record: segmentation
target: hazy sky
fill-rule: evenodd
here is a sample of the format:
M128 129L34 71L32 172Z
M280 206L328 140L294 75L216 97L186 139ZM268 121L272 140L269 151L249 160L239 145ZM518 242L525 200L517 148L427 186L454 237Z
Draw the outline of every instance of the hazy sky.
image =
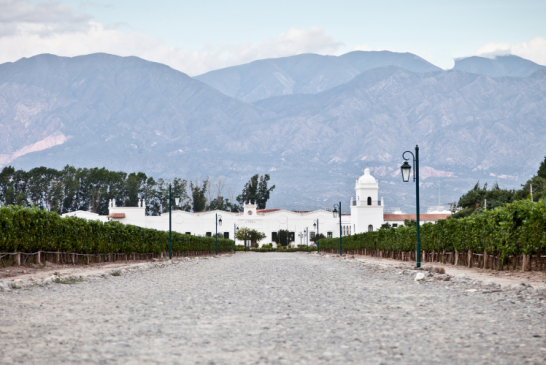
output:
M338 55L357 49L366 50L388 50L414 53L443 68L452 68L454 58L476 55L515 54L546 66L546 1L441 1L355 1L351 0L315 1L282 0L270 1L210 1L130 0L60 1L0 0L0 63L44 53L72 56L97 52L106 52L124 56L132 55L167 64L193 76L210 70L264 58L285 56L307 52Z

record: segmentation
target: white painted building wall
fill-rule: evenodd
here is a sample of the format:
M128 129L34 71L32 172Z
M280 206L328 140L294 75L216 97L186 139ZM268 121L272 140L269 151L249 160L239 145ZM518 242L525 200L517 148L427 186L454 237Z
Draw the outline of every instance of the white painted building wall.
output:
M370 174L370 170L366 168L363 175L355 182L355 199L351 198L350 206L351 210L351 222L353 230L353 233L360 233L378 230L384 222L383 218L384 206L383 198L379 199L378 191L379 187L377 180Z
M258 210L255 204L244 204L244 212L236 213L221 211L211 211L194 213L178 210L172 211L172 231L202 236L215 234L216 213L222 216L222 226L218 226L218 234L234 239L234 226L241 228L245 227L263 232L267 237L258 243L265 244L273 242L272 234L282 229L293 232L295 239L293 243L300 244L299 233L308 228L310 242L310 232L317 231L312 227L315 221L319 220L319 232L326 236L339 237L340 231L339 216L334 219L332 211L320 210L305 212L275 209ZM341 214L341 236L368 231L370 225L377 231L383 223L383 203L378 200L378 183L370 174L369 169L366 169L363 176L355 184L356 200L351 199L352 202L342 202L342 207L345 212L350 208L351 214ZM163 230L169 230L169 213L158 216L145 216L145 200L139 200L137 207L117 207L114 199L109 204L109 216L119 217L114 219L126 224L130 224L142 227ZM73 215L84 218L92 219L96 216L106 219L93 213L79 211L63 215ZM368 198L371 198L372 205L368 205ZM237 244L243 244L237 240Z

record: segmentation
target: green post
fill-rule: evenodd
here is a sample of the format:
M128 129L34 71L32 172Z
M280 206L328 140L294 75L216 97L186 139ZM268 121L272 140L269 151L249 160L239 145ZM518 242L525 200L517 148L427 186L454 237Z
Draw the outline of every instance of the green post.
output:
M319 238L320 238L319 229L319 219L317 219L317 241L316 239L317 247L317 253L320 253Z
M235 243L236 237L236 223L234 223L234 234L233 238L234 244L234 255L236 252L236 241Z
M342 224L341 219L342 215L341 202L339 202L339 223L340 241L340 256L342 256Z
M173 185L169 184L169 259L172 259L172 211L172 186Z
M216 212L215 216L216 222L216 234L215 239L216 251L216 255L218 255L218 233L217 229L218 225L218 215Z
M416 266L417 268L421 267L421 256L420 233L420 214L419 183L419 148L416 144L415 151L415 167L416 199L416 224L417 224L416 228L417 244L416 243L417 255Z

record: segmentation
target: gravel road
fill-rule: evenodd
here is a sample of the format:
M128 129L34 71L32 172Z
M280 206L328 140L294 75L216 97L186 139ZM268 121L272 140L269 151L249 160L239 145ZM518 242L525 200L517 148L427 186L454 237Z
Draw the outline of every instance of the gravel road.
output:
M56 364L65 363L122 364L377 364L544 364L546 360L546 299L525 287L509 290L486 290L466 282L444 281L415 282L415 271L364 265L362 261L298 253L237 253L237 255L187 261L153 269L85 281L73 285L53 284L46 286L0 292L0 363Z

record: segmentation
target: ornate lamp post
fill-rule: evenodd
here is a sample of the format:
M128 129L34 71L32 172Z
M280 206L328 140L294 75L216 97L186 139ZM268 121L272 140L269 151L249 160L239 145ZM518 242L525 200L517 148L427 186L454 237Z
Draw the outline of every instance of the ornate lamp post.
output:
M298 236L300 239L300 248L301 250L302 240L304 235L301 231L298 235Z
M340 243L339 248L340 252L340 256L342 256L342 226L341 219L342 213L341 206L341 202L338 203L340 204L334 204L334 206L333 217L336 218L338 214L338 209L339 211L339 231Z
M172 259L172 186L173 185L169 184L169 259ZM175 199L175 205L178 206L180 200L180 196L177 192L174 197Z
M401 167L401 170L403 182L408 182L410 178L411 165L408 163L408 159L404 157L406 153L412 154L413 160L413 164L414 168L413 175L413 180L416 185L416 252L416 266L417 268L421 267L421 260L420 237L420 224L419 183L419 148L416 144L415 151L415 155L410 151L404 151L403 156L404 161Z
M319 238L319 219L317 218L318 219L314 221L313 226L316 230L316 236L317 234L316 239L317 249L317 253L320 253Z
M222 226L222 216L217 214L216 215L216 255L218 255L218 225Z
M304 231L304 236L306 241L307 247L307 254L309 251L309 245L308 240L309 242L308 236L309 232L308 231L308 227L306 227Z
M239 228L234 222L234 240L233 238L234 242L234 255L236 252L236 245L235 241L236 233L239 229Z

